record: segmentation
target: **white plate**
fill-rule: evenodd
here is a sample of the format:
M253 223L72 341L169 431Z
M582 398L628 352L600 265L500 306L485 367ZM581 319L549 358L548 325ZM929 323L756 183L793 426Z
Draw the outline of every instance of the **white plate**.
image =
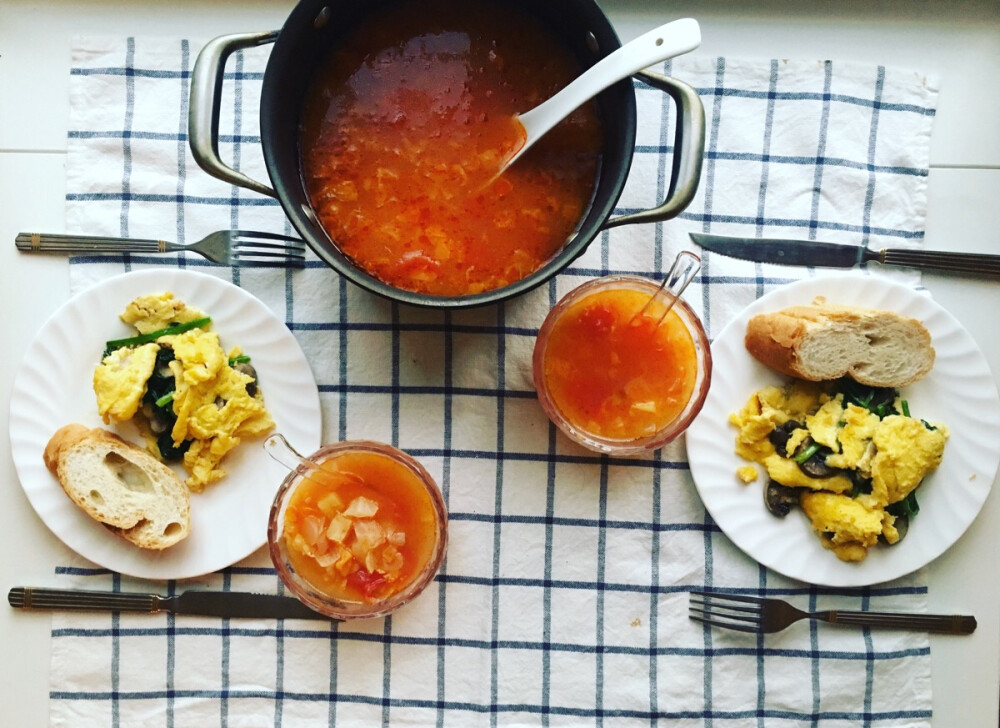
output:
M226 478L191 496L191 531L188 538L163 552L140 549L114 535L73 504L43 464L42 453L50 437L61 426L75 421L92 427L101 426L91 379L106 340L134 334L117 317L136 296L167 291L211 316L224 347L241 346L257 371L266 404L279 430L302 453L318 449L321 437L321 414L317 387L306 359L291 333L260 300L230 283L206 274L167 268L128 273L110 278L80 293L55 312L34 339L15 378L10 403L11 454L23 489L40 518L67 546L94 563L122 574L152 579L185 579L221 569L251 554L265 542L268 514L273 497L286 471L265 453L259 439L245 442L225 459ZM133 442L141 442L136 429L126 424L117 428L120 435Z
M1000 398L986 360L965 328L927 295L895 283L862 274L802 280L775 290L752 304L722 330L712 346L714 377L703 409L686 434L687 453L698 492L715 522L738 547L766 567L801 581L828 586L863 586L901 577L927 564L956 542L978 514L990 490L1000 462ZM824 296L827 302L894 310L922 321L931 334L937 357L934 368L924 379L902 391L914 417L945 423L951 432L940 468L928 477L918 490L919 514L911 520L908 535L894 547L876 546L861 563L845 563L821 545L803 512L794 509L784 520L774 517L763 507L762 488L766 475L748 486L736 479L736 468L747 463L733 453L736 430L728 421L729 414L742 408L752 393L762 387L787 381L746 353L743 341L748 319L755 314L811 302L817 296Z

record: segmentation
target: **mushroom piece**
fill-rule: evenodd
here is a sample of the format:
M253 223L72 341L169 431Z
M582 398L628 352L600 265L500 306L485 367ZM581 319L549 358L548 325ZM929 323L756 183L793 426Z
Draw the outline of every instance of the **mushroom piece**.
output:
M769 433L768 438L778 454L782 457L788 457L786 446L787 442L794 430L799 429L803 429L804 425L794 420L790 420L775 428Z
M253 381L246 383L246 390L249 396L254 397L257 391L257 374L255 368L247 362L241 362L234 365L233 369L250 377Z
M841 471L826 464L826 458L830 451L825 448L823 448L803 462L799 463L799 467L801 471L810 477L820 479L829 478Z
M828 448L818 444L810 437L806 437L797 450L793 458L803 473L812 478L829 478L841 471L827 465L826 458L833 452Z
M764 499L767 510L779 518L784 518L789 512L792 506L797 506L800 501L800 489L786 486L769 479L764 489Z

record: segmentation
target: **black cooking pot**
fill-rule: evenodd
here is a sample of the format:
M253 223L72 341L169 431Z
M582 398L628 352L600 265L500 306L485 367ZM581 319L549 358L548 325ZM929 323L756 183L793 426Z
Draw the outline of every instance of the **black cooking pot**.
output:
M650 73L637 74L641 80L669 94L678 106L672 176L666 200L656 208L614 218L610 217L622 191L631 164L636 134L636 103L631 79L625 79L602 92L597 98L604 136L601 168L593 200L573 236L557 255L529 276L504 287L468 296L442 297L409 291L385 284L364 271L343 254L318 221L312 209L303 182L300 166L299 131L302 102L314 71L345 34L365 16L396 0L302 0L293 10L280 31L222 36L208 43L197 58L192 79L188 138L195 160L207 172L223 180L277 198L293 226L321 259L353 282L377 294L405 303L436 308L463 308L497 302L528 291L558 273L583 252L601 230L622 224L661 221L675 217L693 198L699 181L704 143L704 111L697 93L690 86L668 77ZM218 156L218 129L222 80L226 58L236 50L274 42L264 75L260 106L260 131L265 161L273 189L225 165ZM593 0L507 0L541 19L576 54L583 69L622 46L610 22Z

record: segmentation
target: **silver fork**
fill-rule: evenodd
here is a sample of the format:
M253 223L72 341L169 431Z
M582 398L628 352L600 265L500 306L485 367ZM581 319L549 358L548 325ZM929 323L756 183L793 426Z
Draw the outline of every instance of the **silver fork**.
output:
M211 261L223 265L242 265L303 266L305 262L305 244L301 239L273 233L236 230L226 230L212 233L195 243L184 245L163 240L118 238L75 235L35 233L19 233L15 240L17 248L24 252L45 252L69 254L110 253L124 252L157 254L184 251L196 252Z
M958 615L933 615L837 610L805 612L782 600L702 591L690 591L689 618L705 624L743 632L760 633L772 633L782 630L794 622L804 619L819 620L834 624L890 629L905 629L946 634L971 634L977 626L975 617Z

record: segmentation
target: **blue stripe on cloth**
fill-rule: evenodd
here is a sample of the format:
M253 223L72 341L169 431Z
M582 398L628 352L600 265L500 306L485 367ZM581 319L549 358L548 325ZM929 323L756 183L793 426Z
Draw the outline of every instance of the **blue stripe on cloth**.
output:
M452 464L450 452L452 448L453 428L452 412L453 406L454 352L454 340L451 328L453 315L449 310L444 317L445 328L444 337L444 367L443 378L445 390L442 403L444 421L441 490L443 499L449 512ZM442 706L446 696L447 652L445 645L447 634L447 601L448 597L447 582L443 580L438 580L438 596L436 672L436 693L438 704L434 723L440 728L444 727L446 715ZM440 571L443 576L448 574L447 554Z
M711 105L706 111L709 115L709 129L706 141L706 168L704 174L706 190L704 197L704 215L701 221L702 232L709 232L711 225L710 220L714 195L714 180L718 159L713 155L718 146L719 132L721 121L721 103L723 96L720 88L724 77L725 69L725 60L720 58L717 62L715 70L715 86L711 94ZM712 308L711 303L712 287L706 284L711 275L713 255L703 250L701 274L703 305L702 321L708 331L712 331ZM704 554L704 580L706 586L713 586L714 579L713 535L708 527L711 523L710 517L706 511L704 518L705 533L703 542ZM702 664L703 678L704 704L706 711L711 711L714 699L714 685L711 660L704 660ZM706 654L712 649L713 636L710 628L706 624L701 633ZM706 720L706 726L712 726L711 720Z
M391 693L391 683L392 649L393 641L392 626L393 620L391 615L384 619L382 636L383 636L383 647L382 654L383 660L382 675L382 724L387 726L392 724L390 719Z
M832 82L832 63L828 60L824 65L824 87L822 111L816 156L816 160L814 173L813 194L809 227L809 240L814 239L818 228L819 204L821 197L823 177L825 166L821 160L825 160L825 155L830 113L830 86Z
M597 710L567 705L551 707L551 715L592 719L631 718L646 722L653 719L676 720L700 718L706 721L743 721L757 719L757 710L712 710L669 711L656 714L638 709L609 709ZM858 724L865 720L876 721L926 719L932 714L929 710L900 710L864 712L860 711L826 710L815 713L807 713L789 710L767 709L760 718L803 722L812 721L846 721ZM272 701L278 698L289 703L326 701L326 694L295 691L276 692L268 690L234 689L226 692L225 701L251 699L258 701ZM501 704L489 706L471 702L445 701L442 707L447 710L476 715L529 712L539 713L541 705L526 702ZM105 692L67 691L54 691L50 697L54 700L78 701L107 700L110 696ZM341 693L335 696L338 702L346 704L382 706L384 701L380 698L365 695ZM160 700L165 696L162 690L123 692L119 699L131 702ZM399 709L417 707L436 709L439 702L425 699L393 699L388 700L391 707ZM176 690L177 699L214 699L219 695L211 690Z
M132 70L135 52L135 38L129 38L126 45L125 72L126 83L125 92L125 104L123 124L123 131L121 136L122 148L122 161L121 198L122 202L119 225L120 235L124 237L129 237L129 209L128 205L132 167L131 140L130 132L134 115L135 94L134 77ZM129 270L129 256L125 254L125 270Z
M182 72L181 83L181 101L177 122L178 128L178 138L176 144L177 161L176 165L177 183L176 192L178 201L176 207L176 241L185 241L185 207L180 202L184 195L185 184L187 180L186 167L186 161L187 147L186 138L181 138L187 128L189 112L190 82L188 72L191 61L189 44L186 40L181 43L180 55Z
M167 657L165 681L167 695L166 708L166 720L168 728L173 728L175 724L175 699L173 693L176 686L176 677L175 672L177 659L176 654L177 647L176 642L176 616L172 614L167 614ZM177 592L177 584L176 580L170 580L167 585L167 596L174 596Z
M93 67L89 68L71 67L70 72L71 76L91 77L100 76L118 77L124 75L132 75L139 78L156 79L171 79L190 80L191 70L183 70L175 71L141 68L130 65L126 67ZM223 81L236 81L245 80L262 81L264 73L260 72L232 71L226 70L223 74Z
M224 617L221 621L221 639L222 646L220 666L220 688L219 692L220 702L219 706L220 712L220 724L225 727L228 723L229 699L231 694L230 685L230 675L231 641L233 634L231 627L232 620ZM225 572L223 578L222 591L231 591L232 572Z
M490 597L491 610L490 625L491 643L500 644L500 585L502 525L504 457L497 457L495 469L493 508L495 519L492 537L492 568L493 580ZM496 369L497 390L495 423L496 429L496 453L504 453L504 398L506 341L505 326L505 306L501 304L496 307L497 324ZM499 651L492 650L490 656L490 700L493 707L499 703ZM496 710L490 710L490 726L496 726L498 717Z
M918 177L927 177L930 171L926 168L892 165L881 165L873 161L864 161L828 156L805 156L774 154L766 152L706 150L704 156L705 160L756 162L754 163L796 166L812 166L818 164L831 168L840 168L894 175ZM647 154L654 155L673 154L673 146L662 144L655 146L637 146L635 150L636 155Z
M602 456L599 479L599 516L597 526L597 557L596 562L597 576L596 580L595 649L596 654L595 667L595 711L600 715L604 708L605 672L605 616L607 560L607 530L608 472L608 456Z
M277 694L284 694L285 647L284 620L277 620L276 632L275 637L277 658L276 662L275 689ZM282 725L283 713L283 701L275 701L273 723L276 728Z
M811 607L815 608L814 599L818 596L840 595L853 592L860 598L868 599L910 595L926 595L928 591L927 585L898 583L888 583L855 590L848 590L805 585L797 586L771 586L768 590L769 595L779 597L804 597L809 599ZM121 577L104 569L76 567L57 567L56 573L60 575L71 575L81 577L99 577L110 575L114 579L112 591L120 591ZM248 567L234 566L223 570L220 574L230 579L263 576L275 578L273 567ZM700 526L692 524L669 524L658 523L645 525L648 530L670 531L694 529L700 530ZM737 588L713 586L713 591L723 594L733 594L756 595L760 590L751 587ZM700 585L673 584L658 586L659 593L684 593ZM438 580L458 580L456 576L438 575ZM620 523L621 528L635 527L636 522ZM618 521L606 520L606 526L614 527ZM571 582L558 582L558 586L567 586ZM492 521L501 517L487 517ZM719 532L714 525L711 530ZM469 514L479 518L480 514ZM502 516L506 520L512 516ZM53 634L60 632L56 629Z
M886 103L881 100L844 94L832 94L827 88L820 92L786 92L776 93L774 98L783 101L819 101L840 103L865 108L872 108L917 114L923 116L933 116L937 113L934 108L914 104ZM713 88L705 87L695 87L701 96L713 95L726 98L765 99L770 97L770 91L738 89L717 86ZM833 63L827 60L827 65L832 67Z
M345 353L338 358L339 362L338 381L343 384L333 390L340 394L338 401L338 424L337 441L343 441L347 439L347 422L348 402L347 398L348 390L347 384L348 380L348 333L349 329L347 283L346 279L340 278L337 284L338 298L338 314L340 335L338 341L338 351ZM290 326L291 330L302 330L303 324L295 323Z
M863 242L867 243L869 238L872 206L874 201L877 177L873 171L869 177L865 198L865 202L862 215L863 219ZM876 157L879 117L879 107L877 103L872 110L871 124L869 140L868 158L870 162ZM880 101L883 91L885 76L884 68L879 67L875 89L875 101Z
M121 631L120 627L121 619L120 614L114 613L111 619L111 638L112 644L111 667L111 677L112 725L116 728L120 725L120 687L121 647ZM113 579L113 588L117 591L120 587L120 576L116 574Z
M459 638L447 638L442 643L447 647L492 651L498 648L511 651L534 652L545 649L557 652L580 655L627 655L645 658L671 656L710 658L739 656L756 658L762 651L750 642L744 647L703 648L659 646L646 648L626 645L593 645L569 642L553 642ZM868 663L874 661L902 660L929 655L931 651L926 647L895 650L833 650L778 648L765 647L762 654L766 657L779 657L793 659L821 659L825 662ZM220 620L220 627L181 627L176 630L177 637L274 638L279 630L278 619L273 627L240 627L241 620ZM52 636L57 639L69 638L102 640L117 636L121 638L167 636L168 627L121 628L107 627L99 629L70 628L54 630ZM397 634L391 637L376 633L344 633L336 638L345 643L387 644L437 647L442 641L434 637L417 637ZM338 625L334 624L329 628L315 629L280 627L283 636L287 641L326 639Z
M555 517L555 499L556 461L553 456L556 448L557 428L551 422L547 428L547 449L549 457L546 469L546 486L544 528L544 547L545 551L544 564L543 613L542 686L542 703L543 709L542 722L546 727L550 723L548 710L551 700L552 662L550 652L553 636L553 610L552 599L554 526L556 522Z
M135 130L130 130L126 133L132 140L175 142L187 144L188 137L186 129L175 132L162 132ZM68 139L79 140L120 139L126 132L122 130L112 130L98 131L71 131L67 134ZM261 139L258 135L250 136L244 135L236 136L222 132L217 137L220 143L227 144L255 145L260 143ZM186 98L183 104L187 104Z
M333 697L339 693L338 685L339 671L339 663L338 659L339 649L339 628L337 624L333 624L329 632L329 659L330 677L328 685L328 694L327 699L329 703L327 716L329 725L335 725L337 716L337 702Z
M647 668L649 679L648 699L651 715L655 716L659 712L660 672L655 654L659 646L659 602L661 546L660 531L663 480L661 469L664 457L661 450L653 454L653 462L657 464L652 473L650 558L650 593L648 617L648 640L651 652ZM660 106L660 129L659 146L654 153L658 155L656 178L656 200L664 200L667 193L671 168L667 165L673 153L671 133L678 122L676 115L672 116L674 108L671 98L664 94ZM664 224L656 224L654 231L654 256L652 262L652 271L664 271ZM664 63L664 73L670 77L673 67L672 59ZM637 144L636 153L641 154L647 153L645 149ZM605 528L614 528L610 520L605 517ZM650 725L656 726L657 718L651 718ZM645 525L634 524L639 528L645 528Z
M543 611L542 684L541 695L542 711L541 720L543 726L548 726L550 722L549 708L551 701L552 675L552 662L550 648L553 637L553 612L552 595L554 526L556 522L555 508L556 486L556 459L558 431L554 423L550 422L546 425L547 446L546 483L544 522L544 560L543 573L546 584L543 588L542 604ZM553 278L547 285L548 306L550 310L558 301L556 282Z
M865 719L864 726L867 728L872 725L872 719L871 715L873 699L875 662L871 656L874 650L870 628L863 628L863 634L864 644L868 657L865 664L865 684L863 704ZM867 595L862 600L862 610L871 610L870 601Z

